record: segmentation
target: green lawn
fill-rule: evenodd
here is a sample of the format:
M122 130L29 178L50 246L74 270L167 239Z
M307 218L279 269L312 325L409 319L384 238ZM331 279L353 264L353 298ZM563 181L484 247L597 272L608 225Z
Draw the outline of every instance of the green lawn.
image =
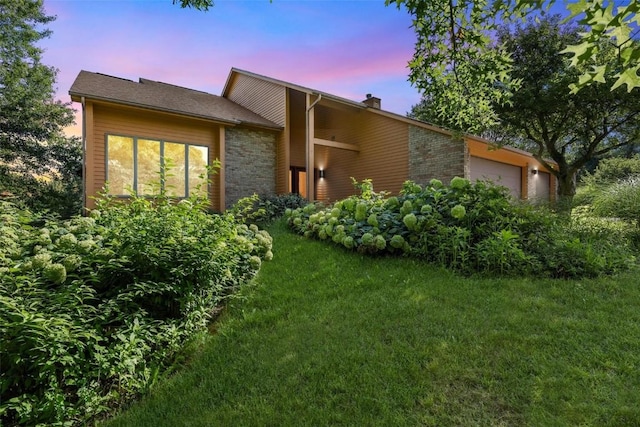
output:
M264 263L256 284L231 303L212 334L183 370L155 386L148 396L106 425L145 426L311 426L334 425L371 426L457 425L606 426L640 425L640 289L636 272L615 278L576 281L466 278L407 259L370 258L290 234L280 223L270 229L274 239L274 261Z

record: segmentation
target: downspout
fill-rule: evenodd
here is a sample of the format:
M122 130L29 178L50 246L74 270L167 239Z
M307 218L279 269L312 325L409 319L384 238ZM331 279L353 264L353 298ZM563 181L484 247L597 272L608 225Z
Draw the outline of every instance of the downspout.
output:
M83 96L81 97L82 111L82 192L83 214L87 205L86 194L86 185L87 181L86 172L86 148L87 144L86 139L86 106L85 97Z
M322 94L318 94L318 98L309 106L307 107L305 116L306 122L306 127L305 125L306 133L306 150L305 167L307 174L307 180L306 184L307 190L307 201L313 201L312 197L313 197L310 190L313 185L308 185L313 182L314 178L314 174L313 165L310 165L310 149L314 149L312 142L310 139L309 118L309 113L322 98Z

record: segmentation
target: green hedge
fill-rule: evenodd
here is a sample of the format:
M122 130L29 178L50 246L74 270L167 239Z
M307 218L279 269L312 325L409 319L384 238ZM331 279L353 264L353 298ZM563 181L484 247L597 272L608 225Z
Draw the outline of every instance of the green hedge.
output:
M6 202L0 202L0 378L0 419L3 425L80 424L146 390L194 332L205 328L213 312L223 299L256 274L263 260L272 259L271 236L264 230L238 223L232 215L211 215L206 213L202 202L192 199L175 203L167 198L147 199L134 197L126 204L109 199L102 199L89 217L76 217L63 222L41 220L31 213Z
M507 189L481 181L473 184L465 179L456 177L447 187L437 180L433 180L423 188L412 181L406 181L399 195L390 197L385 193L375 193L370 179L356 184L361 194L337 202L329 207L310 205L300 209L286 211L290 228L307 237L330 241L348 249L371 254L399 254L415 256L466 274L535 275L558 277L581 277L612 273L630 266L635 260L626 241L603 238L599 235L592 238L582 227L545 209L514 202L508 195Z

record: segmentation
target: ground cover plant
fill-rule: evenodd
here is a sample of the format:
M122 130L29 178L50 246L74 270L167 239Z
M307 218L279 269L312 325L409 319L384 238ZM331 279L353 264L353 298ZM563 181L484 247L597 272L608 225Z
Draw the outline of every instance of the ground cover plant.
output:
M370 254L400 254L418 257L466 274L474 273L508 275L513 274L558 277L582 277L613 273L630 267L636 261L626 233L601 233L543 208L516 202L509 197L506 189L487 182L472 183L462 178L454 178L448 186L435 179L423 187L408 180L399 195L389 197L385 192L375 193L370 179L354 184L360 189L360 193L329 206L311 205L287 212L289 225L294 231L307 237L332 242L347 249Z
M221 301L255 276L263 261L272 258L270 235L256 226L238 223L231 214L213 215L206 213L205 202L194 198L177 202L162 195L152 199L134 196L125 204L107 197L98 201L98 207L89 216L60 221L43 218L5 202L0 202L0 409L0 421L3 425L80 424L147 390L181 347L195 332L204 330Z
M574 217L586 219L592 223L598 223L600 227L608 230L612 228L625 229L627 235L636 249L640 249L640 155L630 158L610 158L602 160L594 172L583 177L576 206L573 211Z
M290 193L278 195L266 195L260 196L256 194L241 199L231 207L228 212L237 219L243 222L262 226L267 225L284 216L287 209L296 209L306 206L309 202L300 195L296 193Z
M640 292L636 272L595 279L570 280L527 277L509 278L464 277L414 258L386 256L373 257L344 250L290 233L283 223L268 229L274 238L274 261L265 263L252 286L243 288L242 298L232 300L202 348L194 353L188 367L156 385L145 398L104 426L225 426L291 425L444 426L450 425L533 426L549 425L632 426L640 421L637 392L640 387Z

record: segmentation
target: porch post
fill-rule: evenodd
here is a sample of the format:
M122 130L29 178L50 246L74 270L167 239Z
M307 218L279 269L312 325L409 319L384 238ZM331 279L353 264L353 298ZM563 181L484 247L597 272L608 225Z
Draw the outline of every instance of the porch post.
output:
M315 101L312 104L311 99L312 94L306 94L306 103L307 107L306 112L306 162L305 166L306 170L306 180L307 200L311 202L314 201L315 187L315 181L314 166L315 162L314 155L314 143L315 135L314 131L315 127L315 115L314 106L321 100L322 96L319 94Z
M218 172L219 192L219 198L218 202L219 206L219 209L222 213L226 208L226 197L225 193L226 187L226 130L225 126L220 126L219 129L218 143L219 151L218 155L220 163L220 168Z

